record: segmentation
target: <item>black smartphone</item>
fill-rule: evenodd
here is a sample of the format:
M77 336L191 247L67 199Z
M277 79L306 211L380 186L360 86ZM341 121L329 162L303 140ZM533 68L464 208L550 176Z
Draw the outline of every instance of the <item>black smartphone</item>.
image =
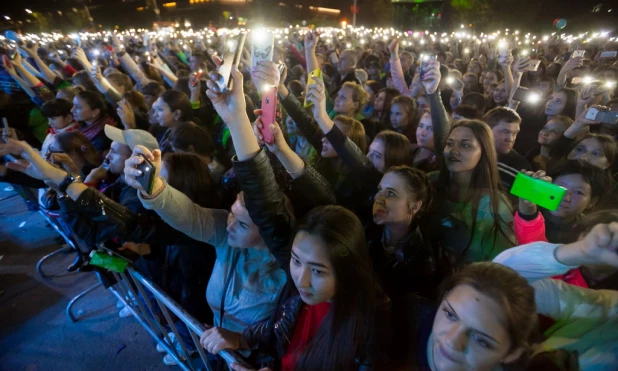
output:
M218 69L218 78L216 81L219 91L220 92L224 92L232 89L230 75L233 66L238 66L244 45L246 35L242 33L238 35L227 39L224 44L223 61L222 65Z
M516 101L522 102L526 101L526 100L530 93L529 89L525 87L519 86L513 95L512 99Z
M143 163L137 166L137 169L141 171L142 175L136 178L145 191L150 195L152 194L155 177L156 170L156 166L151 163L146 157L142 156L144 161Z

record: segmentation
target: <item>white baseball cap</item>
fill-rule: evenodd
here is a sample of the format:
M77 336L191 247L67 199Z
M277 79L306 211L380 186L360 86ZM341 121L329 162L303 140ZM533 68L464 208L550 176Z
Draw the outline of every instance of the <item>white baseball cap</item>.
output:
M152 151L159 148L158 142L153 135L146 131L138 129L133 129L123 130L109 125L105 125L104 130L107 137L112 140L129 146L132 151L137 145L141 145Z

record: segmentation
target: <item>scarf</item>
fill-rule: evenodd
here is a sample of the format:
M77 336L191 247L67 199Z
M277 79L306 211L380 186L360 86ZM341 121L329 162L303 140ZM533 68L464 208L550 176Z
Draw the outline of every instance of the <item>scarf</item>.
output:
M105 115L97 119L93 124L89 125L84 124L80 129L83 134L91 141L102 131L104 130L105 125L108 125L116 127L117 125L113 118L107 115Z

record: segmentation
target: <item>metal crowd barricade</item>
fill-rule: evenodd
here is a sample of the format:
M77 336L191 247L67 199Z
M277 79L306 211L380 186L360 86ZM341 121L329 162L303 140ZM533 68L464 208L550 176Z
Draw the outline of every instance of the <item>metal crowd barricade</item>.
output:
M165 349L181 368L186 371L196 371L202 369L211 370L205 350L200 345L200 337L205 330L211 327L201 323L188 313L159 287L130 266L122 273L112 273L118 282L109 289L119 300L123 302L137 320L161 347ZM173 319L172 314L185 324L200 358L192 358L183 340ZM219 354L229 365L233 362L252 368L239 354L233 351L223 350ZM175 336L181 348L179 352L170 339L165 326L169 328ZM159 318L155 313L157 309L163 314L163 318ZM165 325L160 324L165 320ZM151 303L150 297L154 298Z
M83 252L88 251L86 245L75 235L61 218L59 213L40 208L38 212L64 240L65 244L59 249L41 258L36 265L36 270L42 279L47 279L51 277L43 273L42 267L43 263L54 256L64 252L69 252L72 250L81 251ZM71 299L66 308L66 314L72 323L78 320L73 314L71 310L74 304L80 299L103 284L102 283L97 276L98 282L81 292Z

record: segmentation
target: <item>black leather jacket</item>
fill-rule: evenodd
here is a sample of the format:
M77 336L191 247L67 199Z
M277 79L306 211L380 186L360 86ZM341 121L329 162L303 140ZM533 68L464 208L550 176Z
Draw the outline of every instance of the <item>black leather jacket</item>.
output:
M293 336L297 322L304 305L302 299L292 284L288 284L279 297L277 310L268 320L246 327L242 334L242 340L246 347L253 350L258 349L276 356L276 360L281 360L285 354ZM378 319L383 322L383 326L376 326L378 331L376 337L387 342L390 328L388 321L390 314L390 300L380 292L380 301L378 305ZM368 351L356 359L357 371L368 371L382 368L377 365L376 355ZM260 367L267 366L276 370L280 368L280 362L274 360ZM388 346L380 344L377 351L387 350ZM370 343L377 342L376 339L370 339ZM372 344L368 344L370 349Z
M437 244L433 244L426 239L418 226L413 226L409 234L399 245L394 253L390 254L386 252L383 240L383 227L375 224L366 229L369 252L376 274L385 293L394 300L408 294L413 294L433 300L437 297L438 286L451 272L448 256L444 249Z

